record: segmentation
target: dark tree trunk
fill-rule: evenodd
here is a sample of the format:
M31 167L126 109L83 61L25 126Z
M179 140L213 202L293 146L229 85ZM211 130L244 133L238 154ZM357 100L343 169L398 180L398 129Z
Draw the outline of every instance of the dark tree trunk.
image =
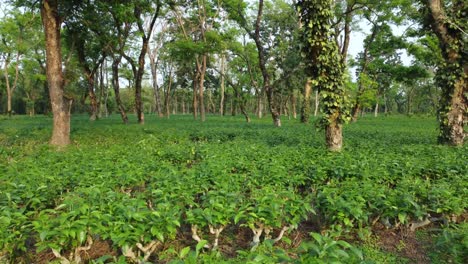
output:
M78 40L77 51L78 59L82 68L83 68L86 78L88 86L88 96L90 100L90 120L93 121L97 119L98 113L98 104L96 95L95 91L96 82L95 77L96 79L96 72L102 62L104 58L104 56L99 62L98 61L92 70L87 62L84 48L85 44L85 40L78 36L77 42Z
M143 76L145 69L144 67L145 63L145 56L148 48L149 38L143 38L143 42L142 47L138 61L138 66L137 75L135 79L135 105L138 123L140 124L144 124L144 112L142 98L142 82Z
M361 106L360 103L356 97L356 101L352 109L352 113L351 114L353 123L354 122L356 122L358 118L359 114L361 110Z
M135 6L134 15L137 20L138 31L141 35L142 41L142 45L139 56L138 61L138 67L136 71L135 82L135 105L138 122L140 124L144 124L144 112L142 98L142 81L145 70L145 57L148 50L149 41L157 18L158 17L161 5L160 1L156 1L157 3L156 11L154 13L151 19L146 32L145 31L141 17L141 11L139 5Z
M168 118L170 118L170 97L172 86L172 67L171 70L169 72L169 80L167 88L165 92L165 101L164 101L166 116Z
M252 122L246 110L246 101L243 99L240 88L229 80L227 80L234 90L236 99L234 100L239 107L241 112L244 116L246 120L247 124L248 123ZM233 107L234 109L236 108L234 107Z
M264 82L263 83L263 89L266 93L270 111L273 119L274 126L279 127L281 126L280 113L279 109L279 105L275 97L275 89L271 85L270 80L270 76L266 67L265 51L261 41L260 34L260 23L262 18L264 3L263 5L263 0L259 0L258 8L258 12L255 27L255 34L250 34L253 38L255 42L257 49L259 57L259 64L262 74Z
M49 94L51 102L53 115L53 129L50 144L57 146L65 146L70 144L70 112L71 100L64 96L64 81L62 69L61 42L60 34L61 20L58 9L58 0L43 0L41 7L41 17L45 32L46 50L46 66L47 78L49 89Z
M128 124L128 118L124 107L121 100L120 95L119 74L119 65L121 60L121 56L117 56L119 57L115 57L112 66L112 74L113 72L112 81L113 87L115 95L116 102L123 122L125 123L123 124Z

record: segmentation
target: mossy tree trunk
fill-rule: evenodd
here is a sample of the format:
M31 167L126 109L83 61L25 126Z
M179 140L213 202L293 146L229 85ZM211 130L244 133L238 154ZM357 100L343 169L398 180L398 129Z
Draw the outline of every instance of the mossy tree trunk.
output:
M464 125L467 119L467 97L468 67L466 57L466 32L467 28L466 21L466 1L462 0L447 1L450 5L445 6L441 0L424 0L425 4L428 10L431 29L437 36L444 61L439 67L436 76L436 82L442 90L442 95L438 114L440 131L438 139L439 143L457 146L463 145L466 134L464 130ZM450 10L446 10L447 6L450 6Z

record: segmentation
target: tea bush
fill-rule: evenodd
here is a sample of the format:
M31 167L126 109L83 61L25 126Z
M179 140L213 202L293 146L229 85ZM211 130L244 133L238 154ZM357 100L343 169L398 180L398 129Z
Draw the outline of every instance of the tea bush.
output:
M357 123L345 127L345 150L341 153L331 153L326 150L322 133L298 122L285 120L283 128L275 128L265 120L254 120L250 125L232 117L211 117L203 124L186 116L176 116L169 120L148 116L144 126L120 124L117 116L91 123L83 116L74 116L72 126L72 146L63 151L56 151L47 145L51 119L46 117L28 118L16 116L0 123L0 248L0 256L13 262L32 258L41 252L52 252L58 260L81 262L83 253L91 248L96 240L107 241L119 256L106 261L148 261L163 258L167 261L248 263L294 262L325 263L329 261L360 262L363 257L357 248L335 236L315 234L307 237L300 247L284 246L291 243L290 233L303 225L317 225L315 229L353 233L381 222L388 227L405 226L435 217L451 223L466 212L468 200L468 147L454 148L436 145L436 122L428 118L387 117L383 118L364 118ZM239 252L231 258L223 254L227 241Z

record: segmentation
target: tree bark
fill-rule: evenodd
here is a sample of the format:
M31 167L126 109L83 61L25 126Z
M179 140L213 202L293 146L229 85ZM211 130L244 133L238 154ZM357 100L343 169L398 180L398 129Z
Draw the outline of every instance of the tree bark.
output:
M44 28L46 45L46 64L47 80L49 88L49 94L51 102L53 115L53 126L52 135L50 141L50 145L61 146L65 146L70 144L70 112L71 100L65 97L64 90L64 81L62 69L61 42L60 36L61 22L58 9L58 0L43 0L41 7L41 17Z
M142 98L142 81L145 70L145 57L148 50L149 42L155 23L160 11L161 5L160 1L157 1L157 5L156 10L153 15L150 22L146 32L143 26L141 18L141 11L139 7L135 5L134 14L137 21L138 30L141 35L142 41L142 45L139 56L138 61L138 66L135 78L135 103L137 118L139 124L144 124L144 112Z
M280 117L279 106L276 100L275 95L275 89L271 85L270 80L270 76L266 67L265 51L260 37L260 23L262 18L264 3L263 5L264 0L259 0L257 17L255 27L255 33L253 34L249 33L254 40L256 45L259 57L259 64L262 74L264 82L263 83L263 89L266 93L270 112L272 116L274 126L279 127L281 126L281 121Z
M6 86L7 94L7 112L10 117L12 113L12 98L14 93L16 89L19 76L19 60L21 54L19 50L16 55L15 77L13 84L14 85L10 85L8 70L10 53L5 60L4 69L4 74Z
M292 92L291 98L291 102L292 114L294 119L297 119L297 106L296 108L297 103L297 99L294 89Z
M128 118L124 107L121 100L120 95L119 73L119 65L121 60L121 56L116 56L118 57L114 57L114 60L112 66L112 74L113 72L112 81L113 87L115 95L116 102L123 122L125 123L123 124L128 124Z
M379 103L377 102L375 106L374 113L374 117L378 117L379 107Z
M221 72L220 97L220 109L219 111L221 116L225 115L224 114L225 95L225 82L224 78L225 70L225 55L223 54L221 58Z
M169 71L169 80L167 88L165 92L165 97L164 104L165 108L166 116L169 120L170 116L170 97L172 86L172 66Z
M205 54L203 55L202 56L202 60L201 65L198 65L201 67L199 71L200 71L199 80L200 81L199 86L199 100L200 114L200 118L203 123L206 119L205 114L204 94L204 81L206 72L207 64L207 55Z
M430 20L432 29L438 38L440 46L445 63L438 71L436 77L438 83L442 90L442 95L440 103L440 108L438 112L439 124L440 131L438 139L439 143L460 146L464 144L464 140L466 136L464 129L467 117L468 99L466 98L468 78L468 66L466 62L466 55L463 54L466 34L459 26L449 26L458 24L454 21L450 21L442 4L441 0L424 0L429 11ZM463 21L463 17L458 17L465 15L461 10L466 10L466 2L462 0L454 1L452 9L458 11L451 14L451 18Z
M155 107L157 113L159 117L162 117L163 115L162 111L160 94L160 90L157 79L157 65L156 58L156 54L153 53L148 50L148 54L150 59L150 65L152 77L153 95L154 95Z
M97 61L92 69L91 68L86 59L85 48L85 41L82 37L78 37L77 42L78 40L77 50L78 60L84 71L88 85L88 97L89 95L91 109L90 114L90 120L93 121L97 119L98 115L98 105L96 93L95 94L96 73L105 57L104 55Z
M242 96L242 92L238 86L239 85L234 84L231 79L226 78L226 80L230 85L233 89L235 94L235 98L237 98L233 101L239 106L241 112L244 116L246 120L247 124L248 123L252 122L246 110L246 102L243 98ZM235 114L235 109L236 107L234 105L233 117Z
M315 118L318 114L320 101L319 98L319 92L317 88L315 91L315 97L314 112L314 113Z
M105 89L103 106L104 108L105 117L107 118L109 116L108 103L109 91L108 72L107 63L105 60L104 62L101 66L101 76L102 80L101 82L103 85L103 89ZM105 86L104 83L104 74L105 76Z
M342 147L342 124L337 123L339 122L334 121L327 125L325 131L326 141L328 149L335 152L341 151Z
M193 99L192 104L193 114L194 120L197 120L198 116L198 95L199 77L199 72L197 71L194 76L193 81Z
M138 61L138 66L137 75L135 79L135 105L138 123L140 124L144 124L144 112L142 98L142 81L144 72L145 58L146 51L148 47L148 40L147 38L143 38L142 51L141 49L140 55Z
M304 95L301 111L301 123L308 123L310 119L310 110L311 102L310 104L311 87L312 81L309 79L307 79L305 83L303 97Z

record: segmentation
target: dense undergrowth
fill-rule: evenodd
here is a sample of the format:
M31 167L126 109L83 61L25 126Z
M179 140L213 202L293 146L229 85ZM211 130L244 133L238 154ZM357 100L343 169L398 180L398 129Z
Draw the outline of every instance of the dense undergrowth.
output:
M206 123L195 122L188 116L175 116L168 120L149 116L145 125L121 125L117 116L91 123L83 116L74 117L72 125L72 146L58 152L47 145L52 119L45 117L17 117L0 120L0 262L27 263L44 261L109 263L144 262L205 263L404 263L406 259L380 249L374 230L379 229L418 232L428 224L432 228L423 234L429 241L426 256L436 263L462 263L467 259L468 239L465 219L468 202L468 147L455 148L436 145L437 125L432 117L400 117L364 118L344 128L345 146L343 153L330 153L326 151L322 133L298 122L285 120L282 128L275 128L266 120L255 120L249 124L232 117L210 117ZM102 254L91 254L98 246L107 248Z

